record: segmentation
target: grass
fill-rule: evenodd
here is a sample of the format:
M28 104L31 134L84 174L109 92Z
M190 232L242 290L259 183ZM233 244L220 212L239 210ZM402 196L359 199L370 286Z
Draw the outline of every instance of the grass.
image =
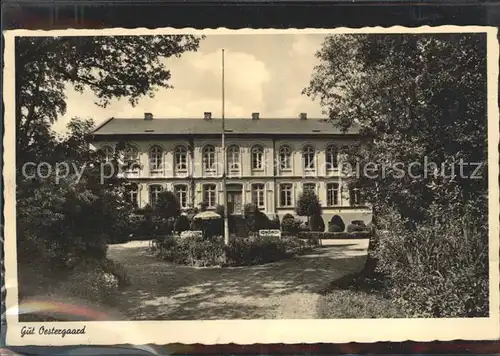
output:
M317 314L319 318L328 319L341 319L354 318L359 319L382 318L405 318L405 315L399 307L390 299L384 293L383 278L367 278L360 275L349 275L331 284L321 295L317 305Z

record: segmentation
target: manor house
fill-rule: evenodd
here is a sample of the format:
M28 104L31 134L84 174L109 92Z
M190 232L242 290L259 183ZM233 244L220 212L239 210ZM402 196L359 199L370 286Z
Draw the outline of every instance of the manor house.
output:
M239 214L246 203L254 203L271 218L277 215L281 218L287 213L295 214L294 209L301 192L310 188L316 193L322 203L325 226L334 214L341 216L346 225L353 220L362 220L368 223L371 219L371 209L361 201L359 191L340 168L345 148L359 140L358 130L354 129L344 132L324 120L309 119L304 112L294 119L269 119L259 117L259 113L253 113L249 118L215 118L207 111L203 118L177 119L154 118L151 113L146 113L143 118L111 118L98 127L93 133L93 144L111 160L117 142L128 142L124 152L125 160L138 163L128 167L124 175L136 184L125 196L140 209L148 204L154 205L159 193L165 189L175 192L183 209L198 206L204 201L210 210L223 200L223 174L226 173L227 201L228 213ZM225 133L224 152L222 148L222 131ZM226 166L224 170L224 154Z

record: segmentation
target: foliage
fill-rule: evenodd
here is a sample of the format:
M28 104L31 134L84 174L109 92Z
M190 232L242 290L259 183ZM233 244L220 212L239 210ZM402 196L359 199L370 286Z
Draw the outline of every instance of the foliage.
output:
M315 214L311 216L309 220L309 226L311 231L315 231L322 232L325 230L325 226L324 221L321 215L319 214Z
M232 266L251 265L271 262L280 260L294 255L301 254L311 251L314 245L307 241L303 241L296 238L286 238L282 239L271 237L263 237L255 236L247 238L236 236L231 236L228 247L224 245L224 241L220 235L209 240L194 236L188 236L183 238L177 237L170 237L165 239L159 244L157 254L159 257L171 262L193 266L214 266L227 265Z
M296 211L297 215L310 217L314 215L321 215L322 210L320 201L316 194L311 190L306 190L301 193L297 202Z
M52 148L43 146L51 140L50 125L66 112L66 84L70 85L80 93L90 89L98 99L97 104L105 107L115 98L127 98L134 106L142 96L152 96L159 87L169 88L170 71L166 66L165 58L181 56L184 52L197 50L201 38L189 35L163 35L159 36L95 36L73 37L16 37L15 53L16 65L16 115L18 146L21 150L20 163L28 161L39 162L36 158L44 151L48 157Z
M340 227L340 226L330 223L329 222L328 232L342 232L345 230Z
M296 235L301 229L301 227L302 221L295 218L293 215L289 214L285 214L282 219L281 226L281 228L282 232L287 233L292 235Z
M354 183L361 188L362 198L371 203L377 220L374 224L375 236L370 240L368 265L386 274L394 284L393 292L409 314L431 316L482 315L487 308L485 287L487 272L483 271L483 261L487 261L487 240L483 239L488 217L486 104L487 100L486 37L481 34L429 34L421 35L329 35L316 55L321 63L315 68L310 84L303 92L319 101L333 124L343 129L358 128L363 142L351 147L343 159L352 167L377 167L369 176L361 174ZM393 220L394 224L380 226L384 220Z
M378 260L378 269L383 273L390 275L393 282L392 291L398 302L409 315L424 317L475 317L488 315L488 228L471 222L468 217L458 218L453 216L441 223L418 225L416 230L410 231L406 228L406 221L398 214L393 212L380 222L386 226L391 226L380 239L375 255Z
M230 265L250 265L266 263L281 260L287 256L285 243L281 239L277 238L253 236L255 237L245 238L235 237L230 239L230 243L226 250L227 263Z
M266 214L265 214L258 208L256 204L249 203L244 206L244 217L246 226L248 231L255 233L262 229L268 229L270 225L270 221Z
M364 231L368 231L368 230L367 226L363 224L363 225L358 223L358 224L353 223L355 222L350 222L352 223L347 226L347 232L352 233L350 232Z
M174 192L168 191L162 191L158 196L157 202L154 208L155 212L155 215L165 219L173 218L177 218L180 214L180 210L181 210L179 201L177 197Z
M367 231L343 232L320 232L306 231L302 231L297 234L298 238L316 241L320 239L367 239L372 237L372 233Z
M175 231L180 233L181 232L186 231L190 229L190 223L189 218L185 215L180 215L176 221L175 224Z
M222 238L218 237L210 240L193 236L183 237L185 238L171 237L166 238L160 245L159 256L164 259L171 262L193 266L211 266L222 265L224 262L224 242Z
M220 218L224 218L225 214L225 208L224 206L219 204L215 208L215 213L219 214L222 217Z
M339 231L344 231L345 229L345 224L342 218L338 215L333 215L329 223L329 226L334 225L338 226L341 230Z

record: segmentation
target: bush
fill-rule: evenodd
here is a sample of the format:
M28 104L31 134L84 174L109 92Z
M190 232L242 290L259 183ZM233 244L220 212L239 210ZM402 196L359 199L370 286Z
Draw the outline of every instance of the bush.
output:
M165 260L176 263L192 266L213 266L222 265L225 259L224 252L224 248L225 248L223 239L219 237L210 240L193 236L182 238L169 237L162 241L159 245L158 255Z
M347 231L348 233L357 232L365 232L369 230L363 222L363 225L359 224L356 224L352 223L347 226Z
M249 238L244 238L236 237L230 240L230 242L226 249L227 263L230 265L251 265L277 261L287 257L286 248L284 241L278 238L272 238L268 237L264 238L257 236Z
M307 232L299 232L297 238L304 239L313 241L317 241L320 239L360 239L369 238L373 235L366 231L359 231L350 233L342 232L313 232L309 231Z
M342 232L345 230L340 227L340 226L332 224L329 224L328 232Z
M292 235L296 235L301 229L302 221L298 220L293 215L289 214L285 214L285 215L282 220L281 224L281 228L282 232L287 233Z
M187 216L183 215L180 215L176 221L175 224L175 231L180 233L181 232L186 231L190 229L190 222Z
M325 230L325 226L324 221L321 215L317 214L311 216L309 222L310 230L313 231L323 232Z
M63 284L62 286L65 292L69 293L70 295L86 301L101 303L112 304L117 296L119 284L118 280L112 273L106 272L100 268L93 268L89 266L88 268L83 268L70 274L67 280Z
M330 226L334 225L339 227L341 230L339 231L344 231L345 229L345 224L342 218L338 215L334 215L331 219L329 223L329 227Z
M377 268L389 277L392 282L391 294L408 315L416 317L483 317L488 315L488 228L467 219L460 220L453 216L444 219L442 223L423 224L410 231L406 226L406 222L393 212L384 217L383 224L390 227L378 243L373 255L378 261Z

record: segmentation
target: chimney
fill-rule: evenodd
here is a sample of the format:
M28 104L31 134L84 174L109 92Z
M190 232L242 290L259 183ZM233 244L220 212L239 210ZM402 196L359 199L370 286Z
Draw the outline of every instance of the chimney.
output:
M212 119L211 112L204 112L204 119L206 120L210 120Z
M151 113L144 113L144 120L152 120L153 118L153 114Z
M252 112L252 120L259 120L259 114L258 112L254 112L253 114Z
M299 117L301 121L302 120L307 120L307 113L300 113Z

